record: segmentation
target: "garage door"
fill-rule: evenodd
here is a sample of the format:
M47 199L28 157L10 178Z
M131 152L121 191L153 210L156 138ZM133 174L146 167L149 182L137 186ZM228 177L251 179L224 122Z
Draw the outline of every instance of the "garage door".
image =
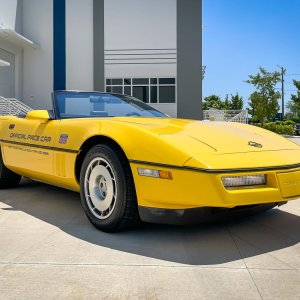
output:
M15 57L13 54L6 51L0 48L0 60L10 63L10 65L8 66L0 66L0 96L1 96L9 98L14 98L15 96Z

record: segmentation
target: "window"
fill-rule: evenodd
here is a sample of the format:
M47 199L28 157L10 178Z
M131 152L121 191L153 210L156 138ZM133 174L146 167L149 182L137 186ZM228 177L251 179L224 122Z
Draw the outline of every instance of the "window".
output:
M111 79L112 83L112 85L122 85L123 83L122 84L123 80L121 79Z
M147 103L176 103L176 78L166 77L162 77L158 78L106 78L106 91L113 93L123 93L127 95L133 96Z
M138 99L144 101L142 102L148 103L149 101L149 86L133 86L132 96Z
M121 86L107 86L106 88L106 92L115 93L123 94L123 87Z
M112 94L95 92L77 92L55 91L54 94L54 100L56 112L59 119L73 118L98 117L130 116L139 117L161 117L166 118L167 116L148 105L130 96L116 95Z
M109 78L105 80L106 84L106 92L113 93L123 94L123 79L121 78Z
M175 103L175 86L160 86L159 91L159 95L160 103Z
M133 85L149 85L149 79L147 78L133 78Z
M124 85L131 85L131 78L125 78L124 81Z
M159 78L159 84L173 84L171 85L175 84L175 78Z
M124 86L124 94L128 95L132 95L131 91L131 87L129 86Z
M157 91L157 86L151 86L151 97L150 102L152 103L156 103L158 102Z

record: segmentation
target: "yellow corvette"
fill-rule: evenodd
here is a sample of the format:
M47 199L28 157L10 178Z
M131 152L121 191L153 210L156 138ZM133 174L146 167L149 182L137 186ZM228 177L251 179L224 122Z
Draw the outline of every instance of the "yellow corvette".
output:
M256 127L238 123L204 122L171 118L155 110L141 101L128 96L108 93L58 91L53 94L54 111L32 110L25 116L0 116L0 142L1 146L0 167L0 188L10 188L18 185L22 176L80 192L83 208L91 223L101 230L111 232L121 230L133 225L140 219L150 222L173 223L202 221L208 215L213 216L219 212L247 209L267 209L297 198L300 194L300 147L292 142L278 135Z

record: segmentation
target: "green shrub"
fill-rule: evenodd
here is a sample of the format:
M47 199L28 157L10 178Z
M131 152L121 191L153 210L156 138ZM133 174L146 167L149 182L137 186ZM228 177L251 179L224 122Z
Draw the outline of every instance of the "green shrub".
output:
M266 123L263 126L263 128L269 130L278 134L294 135L294 124L296 124L292 121L288 120L286 121L282 121L284 122L278 121Z
M292 116L291 119L293 121L296 123L299 123L300 122L300 118L297 116Z
M295 122L291 120L287 120L283 122L285 126L286 125L293 125L294 127L295 123Z

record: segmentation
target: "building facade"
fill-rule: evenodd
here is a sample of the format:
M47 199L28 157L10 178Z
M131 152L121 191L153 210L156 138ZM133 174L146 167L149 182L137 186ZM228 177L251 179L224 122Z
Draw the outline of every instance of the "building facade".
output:
M195 0L85 0L0 0L0 96L16 98L33 108L51 109L51 92L55 89L86 90L97 90L129 94L172 116L180 116L180 111L189 113L196 119L201 110L201 1ZM199 113L195 114L194 106L198 108ZM193 17L196 22L190 22ZM178 98L180 94L185 95Z

